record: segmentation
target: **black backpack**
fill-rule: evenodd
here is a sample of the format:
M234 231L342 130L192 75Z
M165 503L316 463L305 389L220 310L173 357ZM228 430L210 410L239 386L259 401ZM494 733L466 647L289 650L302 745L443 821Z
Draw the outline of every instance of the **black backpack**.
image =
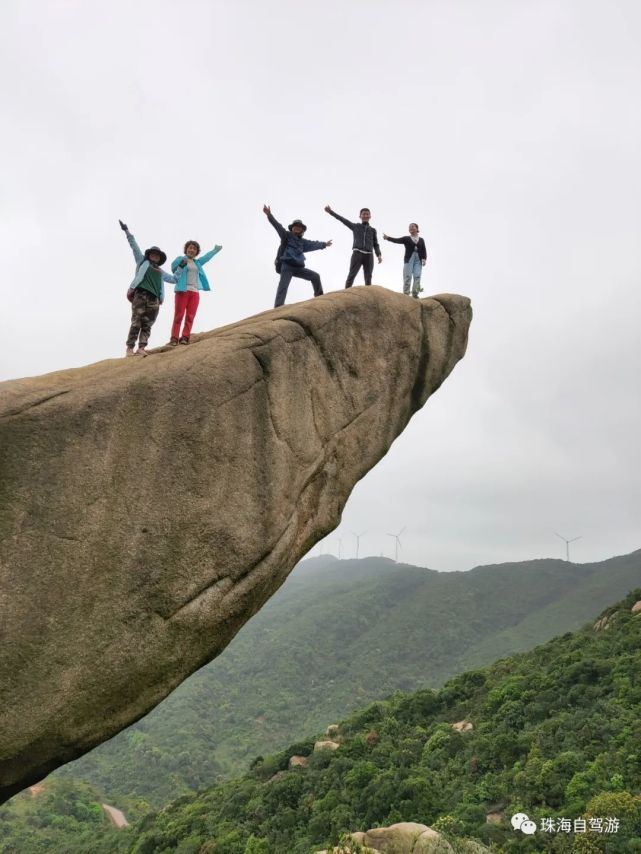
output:
M281 242L279 246L275 260L275 268L277 273L280 274L282 270L282 257L285 252L287 246L288 238L287 234L285 237L281 238Z

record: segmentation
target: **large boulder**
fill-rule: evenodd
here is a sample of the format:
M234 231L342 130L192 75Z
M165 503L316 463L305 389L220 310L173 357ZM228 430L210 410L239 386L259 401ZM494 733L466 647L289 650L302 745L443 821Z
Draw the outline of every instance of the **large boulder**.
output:
M0 384L0 798L5 798L107 739L148 712L189 675L220 653L241 627L282 584L298 559L339 524L343 507L354 485L382 458L413 415L446 378L465 351L471 312L468 298L446 294L417 301L376 287L355 288L268 312L197 337L186 347L162 349L145 358L110 360L81 368Z
M376 854L455 854L490 854L490 850L476 841L457 838L454 847L440 833L425 825L413 822L401 822L385 827L372 828L366 832L356 832L347 834L347 842L332 849L314 852L317 854Z
M437 832L425 825L413 822L401 822L389 826L370 829L365 833L364 844L373 848L383 854L452 854L453 850L447 841Z
M320 752L326 750L338 750L341 744L332 740L320 740L315 742L314 747L314 753Z

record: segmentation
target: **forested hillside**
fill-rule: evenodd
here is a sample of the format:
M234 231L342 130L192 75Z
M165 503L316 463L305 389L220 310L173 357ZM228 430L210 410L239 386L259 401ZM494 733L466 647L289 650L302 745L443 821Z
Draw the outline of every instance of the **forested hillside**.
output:
M339 561L330 557L304 560L270 602L249 622L220 657L191 678L149 716L59 773L89 781L105 793L105 797L123 808L160 806L176 797L245 770L256 755L272 752L394 691L439 686L450 676L533 646L579 626L606 605L641 584L641 552L594 564L578 565L555 559L480 567L468 572L442 573L378 558Z
M257 758L245 776L181 799L128 830L96 838L93 849L71 838L65 852L134 852L138 854L208 854L308 854L338 840L344 832L404 821L424 822L454 839L475 838L503 852L638 852L641 848L641 709L641 612L632 608L641 597L639 588L575 634L567 633L533 650L456 677L439 690L425 690L376 703L346 719L338 728L339 749L314 753L311 737L267 758ZM17 809L15 801L0 811L1 853L37 851L34 825L1 824ZM527 813L539 828L532 837L511 828L510 817L516 812ZM288 768L291 755L307 756L307 767ZM17 833L21 832L23 848L14 847Z

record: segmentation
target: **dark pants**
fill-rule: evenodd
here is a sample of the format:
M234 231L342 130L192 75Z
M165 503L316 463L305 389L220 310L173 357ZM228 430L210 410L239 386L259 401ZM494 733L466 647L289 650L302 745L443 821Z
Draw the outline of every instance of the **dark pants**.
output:
M371 285L374 262L374 256L372 252L366 253L354 250L352 254L349 272L346 282L345 287L348 288L352 286L355 278L361 266L363 267L365 285Z
M278 307L284 304L292 277L300 278L311 282L313 286L314 296L324 295L319 274L315 272L302 267L295 267L283 262L274 307Z
M138 340L139 347L145 347L148 342L152 326L158 316L160 304L158 299L150 292L143 289L136 288L133 296L131 325L126 343L127 348L133 348Z

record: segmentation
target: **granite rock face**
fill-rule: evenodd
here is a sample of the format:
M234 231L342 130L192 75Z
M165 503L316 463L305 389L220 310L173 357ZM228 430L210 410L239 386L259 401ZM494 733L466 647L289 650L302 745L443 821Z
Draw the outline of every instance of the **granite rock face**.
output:
M148 712L189 675L219 654L242 626L282 584L297 561L336 526L354 485L381 459L412 416L438 387L465 353L471 310L468 298L446 294L417 301L376 287L356 288L268 312L196 337L188 347L162 348L146 358L111 360L81 368L0 384L0 798L4 799L107 739Z

